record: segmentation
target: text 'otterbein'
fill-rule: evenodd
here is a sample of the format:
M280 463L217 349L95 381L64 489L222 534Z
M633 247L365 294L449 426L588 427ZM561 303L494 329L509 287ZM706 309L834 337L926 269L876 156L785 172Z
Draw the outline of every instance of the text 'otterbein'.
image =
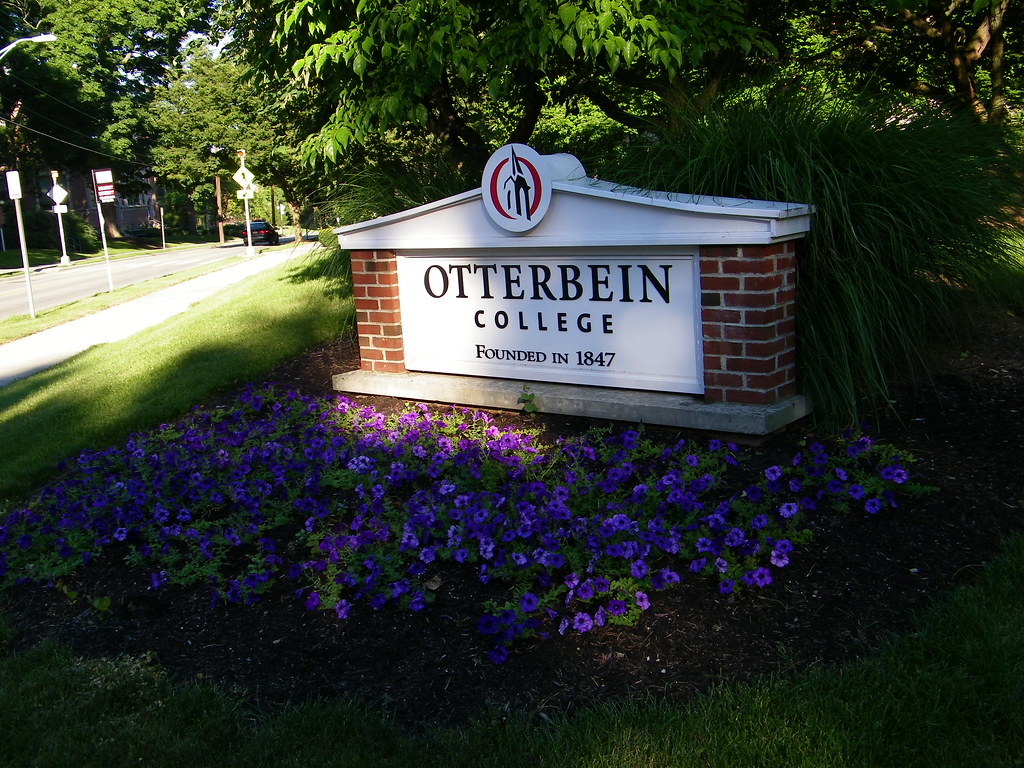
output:
M545 264L465 264L431 265L424 270L423 282L426 293L433 298L444 298L454 289L453 298L478 299L573 301L639 303L651 303L659 299L666 304L670 304L670 264L659 265L661 276L645 264L561 264L554 268Z

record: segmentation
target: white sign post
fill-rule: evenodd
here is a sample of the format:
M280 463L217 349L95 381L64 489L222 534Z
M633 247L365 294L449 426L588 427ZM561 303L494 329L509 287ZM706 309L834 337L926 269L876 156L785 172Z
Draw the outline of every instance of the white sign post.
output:
M108 291L113 291L114 288L108 248L105 232L105 222L102 210L103 203L111 203L115 201L116 197L113 181L112 171L109 169L93 170L94 191L97 203L97 214L105 260L108 280Z
M253 246L249 202L253 198L255 189L254 176L245 166L245 150L237 150L236 154L239 159L240 168L232 177L240 187L236 194L238 198L244 200L245 222L245 237L247 245L246 256L252 258L255 254Z
M57 183L58 171L51 171L51 177L53 181L53 185L48 194L55 204L52 208L53 212L57 215L58 229L62 255L60 259L60 264L70 264L70 259L67 250L62 218L62 214L67 212L68 208L63 202L67 198L68 192Z
M24 227L24 219L21 204L22 192L19 171L13 170L6 173L9 197L14 203L16 214L24 270L30 317L35 318L34 300L32 291L28 255Z

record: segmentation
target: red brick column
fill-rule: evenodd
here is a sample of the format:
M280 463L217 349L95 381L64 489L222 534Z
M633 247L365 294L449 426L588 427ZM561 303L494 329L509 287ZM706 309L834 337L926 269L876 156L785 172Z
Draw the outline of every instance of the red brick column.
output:
M701 247L700 252L705 398L716 402L769 405L796 393L796 272L795 241L763 246Z
M362 370L381 373L400 373L406 371L399 299L396 254L392 251L352 251L351 256L353 292Z

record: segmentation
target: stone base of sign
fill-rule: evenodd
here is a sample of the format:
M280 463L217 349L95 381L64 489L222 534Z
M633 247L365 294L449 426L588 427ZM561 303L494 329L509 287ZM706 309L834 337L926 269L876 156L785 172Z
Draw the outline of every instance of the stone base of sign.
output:
M699 397L676 394L535 382L529 382L528 387L539 412L639 424L659 425L714 432L758 436L768 435L807 415L811 410L804 396L794 395L766 405L709 402ZM379 373L362 369L333 376L333 388L343 393L380 395L419 402L432 402L517 411L523 407L518 398L524 393L523 382L447 374L411 373Z

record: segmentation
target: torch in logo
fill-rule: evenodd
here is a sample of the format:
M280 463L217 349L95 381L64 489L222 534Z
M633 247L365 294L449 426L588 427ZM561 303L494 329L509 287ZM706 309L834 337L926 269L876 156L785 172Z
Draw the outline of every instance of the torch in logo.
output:
M516 218L525 216L528 221L531 217L531 193L532 187L523 170L523 164L517 156L513 145L510 152L511 172L504 182L507 197L505 210L511 212L514 200Z
M492 220L502 228L510 232L521 233L534 228L543 217L550 202L551 192L544 162L540 155L526 145L511 144L503 147L493 154L488 162L483 175L482 192L484 206Z

